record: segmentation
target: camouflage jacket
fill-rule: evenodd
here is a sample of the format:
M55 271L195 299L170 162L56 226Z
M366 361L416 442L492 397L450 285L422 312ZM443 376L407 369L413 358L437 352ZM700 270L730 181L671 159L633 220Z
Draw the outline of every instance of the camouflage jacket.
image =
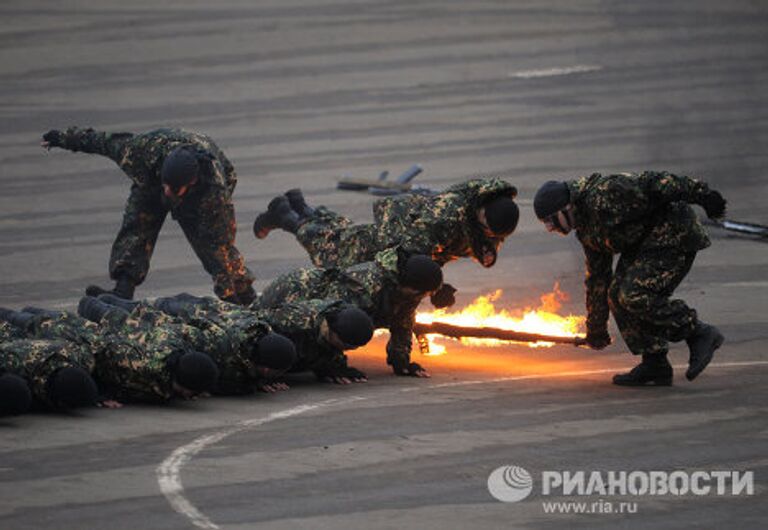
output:
M130 318L124 310L117 309L107 313L98 324L69 313L62 312L55 316L44 314L35 316L28 329L30 335L38 338L59 339L87 348L94 356L93 376L105 396L124 401L144 401L153 402L169 400L173 395L171 376L165 365L170 354L185 349L185 342L175 333L170 333L150 319L145 319L140 313Z
M388 328L390 337L387 347L388 359L397 358L408 362L412 345L412 332L416 310L424 295L405 295L400 290L398 262L400 258L398 248L394 247L377 253L373 261L361 263L342 269L301 268L283 275L267 286L256 301L256 306L264 308L276 308L287 302L315 299L343 300L358 307L369 315L377 328Z
M242 306L207 297L184 304L181 312L175 317L166 316L183 323L188 328L195 330L195 339L190 341L194 348L211 356L219 367L219 378L215 393L225 395L238 395L252 393L261 378L252 359L258 340L272 331L268 323L258 317L251 311Z
M575 231L586 253L587 327L594 332L605 331L609 313L607 295L612 276L613 254L676 250L693 253L710 245L709 237L688 203L699 204L710 189L706 184L695 179L663 172L645 172L638 174L601 175L597 173L568 182L575 211Z
M232 196L237 180L234 168L230 162L210 138L201 134L175 129L159 129L136 135L129 133L109 133L71 127L64 132L63 148L75 151L100 154L111 158L129 176L136 186L150 189L157 188L157 193L162 199L174 219L187 218L196 220L195 225L201 233L220 233L218 229L208 230L208 224L217 222L220 216L215 213L233 209ZM192 146L195 152L202 171L199 184L191 187L182 201L170 202L162 195L160 173L164 159L171 150L182 145Z
M13 373L26 379L35 400L49 406L51 405L48 396L48 386L50 377L60 369L70 367L79 367L90 373L94 367L94 357L86 346L63 340L33 339L17 339L0 343L0 373L7 372Z
M204 184L225 191L227 196L231 196L237 181L233 166L211 138L205 135L178 129L162 128L139 134L124 132L113 133L70 127L63 134L62 147L69 150L103 155L113 160L131 179L137 186L151 188L161 186L160 173L164 159L176 147L187 145L192 146L197 154L202 170L202 180Z
M346 267L357 263L374 260L376 252L399 245L408 252L428 255L441 265L462 257L471 257L488 268L495 263L498 250L504 238L488 236L477 221L476 212L486 202L500 196L516 197L517 190L507 182L497 179L475 179L455 185L436 195L404 195L377 200L373 206L374 224L349 225L345 230L349 233L343 239L351 243L312 256L315 265L325 267ZM320 207L316 213L320 218L328 212Z

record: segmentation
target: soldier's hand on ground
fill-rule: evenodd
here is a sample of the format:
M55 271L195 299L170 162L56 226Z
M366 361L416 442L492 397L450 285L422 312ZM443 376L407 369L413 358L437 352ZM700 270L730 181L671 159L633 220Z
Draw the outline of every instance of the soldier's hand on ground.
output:
M703 198L702 205L707 215L711 219L722 219L725 215L727 202L719 192L712 190Z
M49 149L53 147L61 147L63 144L63 133L58 130L50 130L43 135L41 145L44 148Z
M406 365L402 366L394 365L393 370L396 375L403 376L407 376L423 378L431 378L430 374L420 365L414 362L411 362Z
M446 308L454 305L456 301L455 296L457 289L450 284L444 283L441 287L430 296L430 301L435 308Z
M610 345L612 341L610 336L608 332L604 330L601 330L596 332L592 332L588 331L586 338L586 345L593 349L601 350Z
M353 382L351 380L345 377L337 376L329 376L331 375L323 377L323 381L331 383L345 385L350 384Z
M104 408L112 409L116 409L124 407L122 406L124 405L120 402L115 400L102 400L97 403L97 406Z
M344 371L344 376L349 379L353 382L360 383L368 381L367 375L361 371L355 368L351 367L347 367Z
M287 384L280 382L272 382L270 383L263 383L258 385L257 388L260 392L269 393L273 393L287 390L290 388Z

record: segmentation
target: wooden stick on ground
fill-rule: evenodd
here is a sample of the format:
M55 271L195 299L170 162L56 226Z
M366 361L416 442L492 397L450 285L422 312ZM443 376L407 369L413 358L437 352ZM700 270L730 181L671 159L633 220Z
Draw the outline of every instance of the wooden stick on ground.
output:
M585 344L585 338L580 336L572 336L568 337L547 335L487 327L464 327L441 322L434 322L430 324L416 323L413 328L414 335L421 336L428 334L438 334L455 338L469 337L476 338L488 338L508 341L525 342L548 342L581 345Z

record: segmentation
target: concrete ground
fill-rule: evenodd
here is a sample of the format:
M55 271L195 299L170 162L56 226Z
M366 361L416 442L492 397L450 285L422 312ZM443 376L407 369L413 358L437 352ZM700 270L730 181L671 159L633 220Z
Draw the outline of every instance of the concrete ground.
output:
M262 287L279 273L309 263L294 239L281 232L256 242L249 225L272 196L299 185L313 203L322 203L362 221L370 220L371 196L334 190L341 174L372 178L386 168L394 174L417 162L426 169L419 182L439 189L477 173L502 173L519 187L523 219L492 270L465 260L446 267L446 278L460 289L460 304L500 287L505 308L530 306L557 281L572 298L563 310L582 314L582 257L577 241L548 235L532 215L531 196L543 180L600 172L660 169L703 177L729 199L731 219L766 223L768 148L768 5L750 1L484 1L246 0L148 2L5 0L0 11L0 306L74 307L86 284L107 282L107 259L129 183L109 159L38 148L41 133L73 124L136 132L167 124L205 131L216 139L234 162L240 178L235 198L240 224L239 246ZM613 327L615 343L602 353L562 346L535 350L517 344L498 349L451 346L447 356L417 359L433 372L432 380L396 378L385 369L382 338L352 359L372 377L368 384L336 387L298 378L291 391L277 395L86 411L70 415L36 414L0 420L0 528L405 528L765 528L768 461L768 292L766 243L711 230L713 246L702 253L678 292L729 338L710 368L694 384L684 381L685 346L675 345L676 386L662 389L620 389L609 384L611 374L635 363ZM544 496L539 477L545 471L755 471L754 495ZM151 273L136 295L151 297L181 292L210 293L210 283L177 227L169 221L161 234ZM503 465L521 465L534 477L534 494L518 504L497 502L485 487L490 472ZM605 503L634 502L638 513L546 513L545 501L597 502L594 512L607 511Z

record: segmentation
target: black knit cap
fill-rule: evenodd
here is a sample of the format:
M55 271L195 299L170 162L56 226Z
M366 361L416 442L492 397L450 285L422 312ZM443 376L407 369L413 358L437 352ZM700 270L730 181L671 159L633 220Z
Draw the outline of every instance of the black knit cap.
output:
M328 323L331 330L335 332L341 341L349 346L356 347L362 346L368 343L372 337L374 329L373 323L369 316L357 307L348 307L331 316L328 317Z
M68 408L75 408L95 405L98 395L98 390L96 384L89 374L84 369L77 367L66 367L56 371L49 383L48 397L54 404Z
M169 185L172 189L177 189L183 186L188 185L194 180L199 177L200 169L198 161L192 150L185 146L181 146L174 149L166 156L161 169L161 183Z
M425 255L418 254L409 257L406 261L400 276L400 281L402 285L412 288L420 292L430 292L435 290L442 284L443 278L442 271L439 265L429 257Z
M560 181L549 181L540 187L535 196L534 201L534 210L537 217L541 220L543 220L564 208L570 203L570 193L567 183Z
M218 369L214 361L207 354L199 352L190 352L183 354L175 365L174 374L176 382L183 387L193 392L198 393L210 391L214 388L218 379L219 373Z
M519 220L519 209L513 199L507 196L502 196L489 201L484 207L485 211L486 223L493 233L499 235L508 235L514 232Z
M291 340L284 336L276 333L269 333L258 340L253 356L253 360L255 364L275 370L286 370L295 364L297 358L297 354L295 346Z
M6 373L0 376L0 416L7 415L16 415L24 413L30 408L32 399L30 390L25 380L14 374Z

